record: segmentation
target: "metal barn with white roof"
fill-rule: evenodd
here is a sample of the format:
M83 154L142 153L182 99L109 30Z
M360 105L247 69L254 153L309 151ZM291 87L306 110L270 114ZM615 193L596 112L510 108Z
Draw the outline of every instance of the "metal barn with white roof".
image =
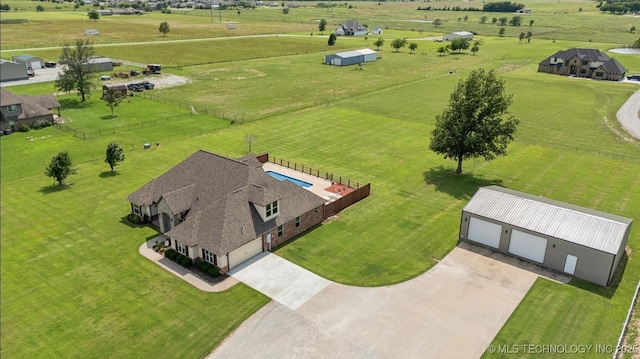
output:
M451 40L460 38L472 40L473 38L473 34L472 32L464 31L458 31L460 32L456 32L448 33L443 35L443 40L446 41L451 41Z
M482 245L504 253L516 256L554 270L565 273L604 286L610 285L616 270L624 254L632 223L631 219L516 191L496 186L487 186L479 189L462 210L460 230L460 240Z
M377 57L376 51L369 49L360 49L356 50L331 54L324 57L323 62L324 64L340 66L344 66L363 63L368 62L376 61Z

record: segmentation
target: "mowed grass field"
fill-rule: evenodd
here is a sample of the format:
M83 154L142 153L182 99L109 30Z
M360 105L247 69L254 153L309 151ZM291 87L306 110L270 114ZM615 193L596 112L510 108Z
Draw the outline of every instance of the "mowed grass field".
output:
M416 55L405 49L395 54L386 44L380 61L360 67L337 68L320 65L321 55L331 52L320 38L271 37L258 41L235 38L225 45L194 46L190 50L169 42L158 53L189 53L191 63L215 62L206 54L215 46L234 52L222 63L168 70L194 79L192 84L153 93L193 104L244 112L254 120L234 125L208 116L191 116L189 111L136 97L116 108L116 118L110 118L110 110L94 96L87 104L77 104L75 95L60 97L72 127L88 133L107 132L84 140L56 127L1 138L2 200L1 270L2 274L2 357L203 357L268 299L243 285L219 294L201 293L139 255L137 247L157 233L148 227L130 227L121 220L130 210L125 196L199 149L236 157L246 154L245 134L257 134L253 152L264 152L372 185L372 196L342 212L339 217L277 250L278 254L329 279L350 285L375 286L404 282L431 268L456 245L460 211L479 186L495 184L628 217L640 219L640 152L639 141L627 141L614 134L616 109L639 87L631 84L592 82L536 73L538 61L554 52L571 47L613 48L618 44L568 41L537 41L520 46L514 38L481 37L483 44L477 56L466 54L439 57L434 50L442 44L421 40ZM568 286L539 279L496 338L493 344L614 344L640 274L635 252L640 242L640 232L633 229L628 243L629 257L620 282L607 290L575 279ZM456 82L477 67L496 68L514 96L513 112L523 121L507 156L491 162L476 160L464 162L464 175L453 175L454 164L428 151L428 140L435 116L442 111ZM41 173L52 155L68 149L79 167L62 190ZM125 145L126 159L113 175L103 160L106 145L111 139ZM148 62L145 52L117 46L98 49L130 54L134 61ZM640 72L639 57L615 55L625 66ZM368 40L339 40L340 48L361 48ZM15 89L21 93L46 93L42 85ZM142 151L141 143L154 142L157 137L162 145ZM353 15L376 8L359 3ZM145 121L167 121L146 128L136 125ZM554 3L548 13L562 12L564 4ZM250 59L262 49L264 59ZM296 54L297 45L306 49Z

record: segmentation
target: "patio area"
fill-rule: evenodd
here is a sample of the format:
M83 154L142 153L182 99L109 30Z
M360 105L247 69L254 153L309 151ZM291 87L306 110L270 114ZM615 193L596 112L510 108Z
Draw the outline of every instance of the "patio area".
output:
M270 171L276 172L286 176L294 178L312 184L312 186L307 188L306 189L321 197L328 203L336 200L353 191L354 190L344 185L338 184L326 179L312 175L270 162L265 162L262 166L265 172Z

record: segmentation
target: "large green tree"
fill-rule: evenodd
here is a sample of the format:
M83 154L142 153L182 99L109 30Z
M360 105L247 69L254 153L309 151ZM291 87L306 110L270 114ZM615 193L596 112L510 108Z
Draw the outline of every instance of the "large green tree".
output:
M75 89L82 98L82 101L85 101L87 96L91 93L96 76L95 69L93 65L89 63L89 59L95 55L95 50L90 40L77 39L73 45L65 43L63 47L59 62L63 66L58 78L55 82L55 85L58 90L68 92Z
M399 50L407 45L407 38L402 38L404 39L397 38L392 41L391 46L394 50L395 48L395 52L398 52Z
M372 44L377 47L377 49L378 51L380 47L383 46L384 42L384 39L383 38L379 38Z
M45 175L52 178L61 186L66 178L70 175L77 173L73 166L71 158L68 152L60 152L52 158L50 162L45 169Z
M326 29L327 21L325 19L321 19L319 23L319 24L318 28L320 32L324 32Z
M105 163L109 164L112 172L113 172L115 166L120 162L125 161L125 156L123 152L123 148L115 142L112 142L107 145Z
M113 118L114 114L114 108L118 106L119 106L122 100L122 96L120 92L116 89L114 88L108 88L104 94L102 99L106 102L106 104L111 110L111 115Z
M337 35L335 33L331 33L328 40L328 44L329 46L333 46L336 43L337 39Z
M512 102L512 95L505 94L504 80L497 78L495 70L486 71L482 69L478 69L471 72L468 78L460 80L450 96L449 104L442 114L436 116L435 128L431 133L429 149L436 153L457 161L456 173L462 173L462 162L466 159L482 157L486 160L491 160L497 157L506 155L507 146L513 140L519 120L509 113L508 109Z
M164 21L160 23L159 28L159 32L161 32L163 33L163 37L166 37L166 33L170 32L170 27L168 23L169 22Z
M470 40L465 38L458 38L451 40L450 49L454 52L458 51L456 52L460 53L463 50L467 50L470 46Z

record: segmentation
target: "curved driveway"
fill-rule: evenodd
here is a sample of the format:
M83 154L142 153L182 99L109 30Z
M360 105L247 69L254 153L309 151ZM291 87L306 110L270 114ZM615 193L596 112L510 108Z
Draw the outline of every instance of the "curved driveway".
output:
M398 285L368 288L346 286L325 280L271 253L265 254L232 271L231 276L275 299L245 322L210 355L209 359L232 358L252 359L277 358L474 358L480 357L538 277L540 270L537 266L462 242L433 268L420 276ZM301 270L296 275L296 267Z
M623 105L616 114L617 119L622 126L629 133L636 138L640 140L640 120L639 116L640 108L640 90L632 95Z

